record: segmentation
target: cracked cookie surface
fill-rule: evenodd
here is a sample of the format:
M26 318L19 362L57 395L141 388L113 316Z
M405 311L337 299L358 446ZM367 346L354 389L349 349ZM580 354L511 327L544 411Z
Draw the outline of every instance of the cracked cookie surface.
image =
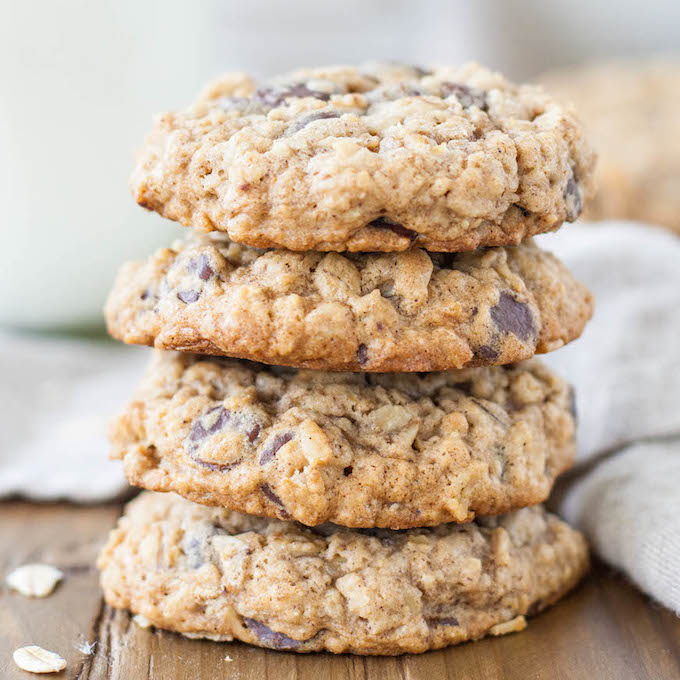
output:
M126 476L133 485L159 491L174 491L195 502L313 525L328 521L347 526L401 528L468 521L479 515L498 514L546 500L556 476L571 465L574 453L574 417L570 387L536 359L512 366L423 374L328 373L271 367L244 361L157 351L133 400L111 427L113 456L122 459Z
M574 586L588 567L587 547L581 534L539 506L467 524L394 532L386 530L348 530L328 524L311 530L296 523L258 518L194 504L173 495L145 492L130 504L100 555L101 581L108 604L145 616L153 625L190 636L222 640L236 639L263 647L296 652L324 651L369 654L419 653L476 638L523 629L525 615L536 614Z
M419 248L403 253L333 253L260 250L235 244L222 234L195 236L158 251L145 262L128 262L120 271L106 306L107 325L112 336L125 342L200 353L238 357L266 363L329 370L376 371L429 371L510 363L559 348L579 336L592 312L591 295L555 257L529 242L513 247L488 249L462 254L429 253Z
M244 74L229 74L209 87L188 110L160 115L140 154L131 182L132 193L142 206L202 231L222 230L237 242L257 247L333 251L401 251L416 246L433 251L463 251L485 246L518 244L522 238L558 228L564 220L574 221L592 192L594 157L576 117L536 86L518 86L473 63L459 68L443 67L426 70L405 66L330 67L295 71L260 86Z

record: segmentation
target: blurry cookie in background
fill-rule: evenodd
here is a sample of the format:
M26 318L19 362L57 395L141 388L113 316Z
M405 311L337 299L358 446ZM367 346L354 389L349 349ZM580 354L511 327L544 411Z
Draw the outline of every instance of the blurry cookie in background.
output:
M586 64L578 68L545 74L539 80L556 98L573 104L586 126L591 142L599 154L598 171L599 188L596 197L586 208L584 216L589 219L621 218L660 224L680 233L680 56Z

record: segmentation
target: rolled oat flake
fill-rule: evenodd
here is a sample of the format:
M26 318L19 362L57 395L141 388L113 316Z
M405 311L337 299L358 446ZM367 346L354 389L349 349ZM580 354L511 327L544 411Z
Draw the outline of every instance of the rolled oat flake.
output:
M62 657L55 653L44 649L36 645L31 645L16 649L13 654L13 659L16 665L23 670L34 673L55 673L63 670L66 666L66 661Z

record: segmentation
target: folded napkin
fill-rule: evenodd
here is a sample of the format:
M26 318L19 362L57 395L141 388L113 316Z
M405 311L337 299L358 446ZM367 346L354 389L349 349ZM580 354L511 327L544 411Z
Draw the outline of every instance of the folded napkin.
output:
M600 556L623 571L644 590L664 604L680 613L680 484L680 239L656 228L621 222L566 226L556 234L539 237L541 246L556 253L596 296L596 314L580 340L543 358L576 387L579 416L579 450L576 467L553 498L559 512L585 532ZM147 350L97 342L28 338L0 334L0 393L3 405L0 416L0 496L18 494L34 499L68 499L86 503L118 497L126 488L119 464L107 461L106 422L126 403L149 355Z
M680 464L680 238L656 228L621 221L567 226L557 234L540 237L541 246L554 252L594 292L596 304L594 317L580 340L544 358L576 387L579 422L579 443L576 469L556 495L557 511L586 533L596 552L606 561L625 572L641 589L680 614Z
M0 497L18 495L37 500L65 499L80 502L94 502L119 497L127 487L120 465L108 460L107 427L112 416L129 400L131 390L138 380L148 357L148 350L119 346L112 342L59 339L1 333L0 338L0 478Z

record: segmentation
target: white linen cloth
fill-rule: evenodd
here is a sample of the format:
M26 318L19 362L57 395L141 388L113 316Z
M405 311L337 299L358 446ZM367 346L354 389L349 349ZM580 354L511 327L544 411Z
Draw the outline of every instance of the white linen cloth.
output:
M580 340L543 358L576 387L579 422L579 449L576 471L558 497L558 510L570 521L585 531L596 551L662 603L680 613L680 461L680 239L657 228L629 223L567 225L557 233L538 238L541 246L556 253L596 295L596 313ZM0 496L18 494L34 499L65 499L91 502L118 497L126 488L119 465L107 460L106 423L127 401L149 355L148 350L94 342L1 335L0 340Z
M129 348L114 343L4 334L0 335L0 497L19 495L35 500L65 499L80 502L94 502L118 497L127 487L119 464L108 460L107 428L111 417L125 405L148 357L148 350Z
M579 340L543 358L576 387L579 430L577 469L560 496L557 511L585 532L598 555L624 572L646 592L680 615L680 422L680 239L657 228L630 223L610 222L567 226L555 235L542 236L538 240L542 247L553 251L595 294L595 315Z

